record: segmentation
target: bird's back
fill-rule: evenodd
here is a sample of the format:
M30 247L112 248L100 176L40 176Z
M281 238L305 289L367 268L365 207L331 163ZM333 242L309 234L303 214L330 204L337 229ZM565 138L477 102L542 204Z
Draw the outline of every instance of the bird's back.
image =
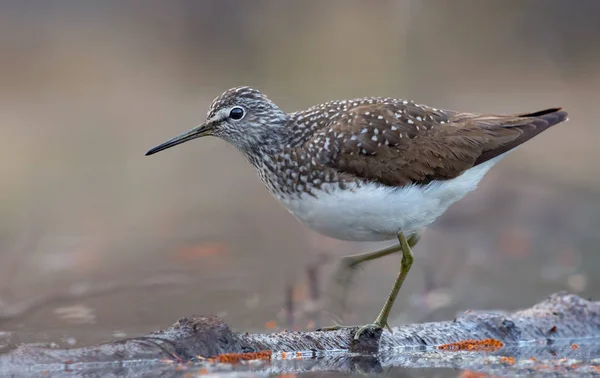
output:
M350 175L359 179L394 186L429 183L433 180L445 180L455 178L468 169L509 151L550 127L567 119L567 113L558 108L531 113L506 115L463 113L435 108L405 100L386 98L364 98L352 100L330 102L293 114L295 128L293 141L296 146L318 157L320 162L342 174Z

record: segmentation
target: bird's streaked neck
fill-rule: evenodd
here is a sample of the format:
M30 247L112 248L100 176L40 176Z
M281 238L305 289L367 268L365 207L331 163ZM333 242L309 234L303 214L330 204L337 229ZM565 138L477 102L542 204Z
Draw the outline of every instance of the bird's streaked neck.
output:
M269 128L256 135L258 136L250 143L245 143L240 146L236 146L241 151L248 161L256 167L263 166L265 162L270 163L273 157L281 154L283 150L289 146L292 138L292 132L285 124L283 125L269 126Z

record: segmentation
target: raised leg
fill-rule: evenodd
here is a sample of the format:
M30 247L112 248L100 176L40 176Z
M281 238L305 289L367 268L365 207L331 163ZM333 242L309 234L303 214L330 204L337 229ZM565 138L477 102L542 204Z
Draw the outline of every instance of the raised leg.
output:
M373 260L401 251L401 244L397 244L377 251L343 257L340 262L334 277L334 282L336 286L333 293L335 298L337 298L338 306L342 313L347 310L347 302L348 294L353 282L354 277L361 264ZM410 247L414 247L418 242L420 238L419 234L413 233L407 240L407 242Z
M358 270L360 265L368 261L383 257L396 252L400 251L400 245L393 245L378 251L354 255L343 257L340 261L337 269L334 275L334 287L333 294L335 309L343 313L347 311L348 297L349 292L354 282L354 277Z

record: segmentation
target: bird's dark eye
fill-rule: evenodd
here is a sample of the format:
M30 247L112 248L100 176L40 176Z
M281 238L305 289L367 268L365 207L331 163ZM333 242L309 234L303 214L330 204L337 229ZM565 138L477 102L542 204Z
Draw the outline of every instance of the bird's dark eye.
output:
M244 115L244 109L240 107L235 107L230 111L229 116L230 118L236 120L240 120Z

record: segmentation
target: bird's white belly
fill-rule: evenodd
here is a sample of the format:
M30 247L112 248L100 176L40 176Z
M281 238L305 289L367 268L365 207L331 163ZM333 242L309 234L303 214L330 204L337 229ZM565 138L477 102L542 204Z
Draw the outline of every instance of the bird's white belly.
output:
M352 190L342 190L335 186L330 187L328 192L319 190L314 196L304 195L300 198L279 198L285 207L305 225L324 235L338 239L356 241L382 241L396 238L399 231L411 233L429 225L445 212L450 205L459 200L475 188L484 175L503 155L465 171L462 175L450 180L436 181L424 186L411 185L403 188L396 188L375 184L364 184Z

